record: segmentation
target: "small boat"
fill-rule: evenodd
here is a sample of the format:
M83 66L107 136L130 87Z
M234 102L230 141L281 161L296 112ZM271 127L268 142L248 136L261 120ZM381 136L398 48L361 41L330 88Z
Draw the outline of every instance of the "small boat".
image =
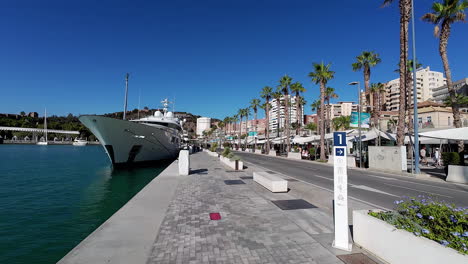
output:
M88 142L86 141L88 140L80 139L75 139L72 144L74 146L86 146Z
M44 137L40 139L41 140L36 143L38 145L48 145L47 136L47 116L46 111L45 109L44 122L44 129L45 133Z

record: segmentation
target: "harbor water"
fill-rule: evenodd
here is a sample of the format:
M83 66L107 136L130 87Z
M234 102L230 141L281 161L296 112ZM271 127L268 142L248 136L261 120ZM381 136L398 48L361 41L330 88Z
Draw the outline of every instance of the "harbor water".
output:
M151 167L123 170L112 170L106 154L101 146L88 146L84 147L66 146L6 145L0 145L0 263L55 263L111 216L170 164L166 163Z

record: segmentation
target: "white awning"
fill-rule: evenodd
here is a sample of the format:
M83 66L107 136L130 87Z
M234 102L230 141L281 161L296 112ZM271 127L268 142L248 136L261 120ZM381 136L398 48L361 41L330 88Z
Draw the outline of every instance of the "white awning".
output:
M422 136L429 137L427 138L454 140L461 140L468 141L468 127L464 127L462 128L458 128L439 130L426 132L418 133Z

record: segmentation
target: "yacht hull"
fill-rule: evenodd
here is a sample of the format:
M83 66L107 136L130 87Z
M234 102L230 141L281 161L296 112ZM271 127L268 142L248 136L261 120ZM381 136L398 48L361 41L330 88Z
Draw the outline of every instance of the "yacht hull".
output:
M152 161L156 161L172 159L178 155L179 149L180 137L177 130L162 126L147 125L129 121L99 116L89 116L85 115L78 118L97 137L104 148L112 164L116 166L125 166L140 163L147 163Z

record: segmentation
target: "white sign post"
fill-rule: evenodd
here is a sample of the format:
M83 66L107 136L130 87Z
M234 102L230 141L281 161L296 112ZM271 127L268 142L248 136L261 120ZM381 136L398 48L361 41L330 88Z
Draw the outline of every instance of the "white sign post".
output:
M346 132L334 132L334 145L333 149L334 165L334 217L335 215L334 224L335 238L333 243L333 247L347 251L351 251L353 245L349 243L348 230L348 213L347 190L347 174L346 139Z

